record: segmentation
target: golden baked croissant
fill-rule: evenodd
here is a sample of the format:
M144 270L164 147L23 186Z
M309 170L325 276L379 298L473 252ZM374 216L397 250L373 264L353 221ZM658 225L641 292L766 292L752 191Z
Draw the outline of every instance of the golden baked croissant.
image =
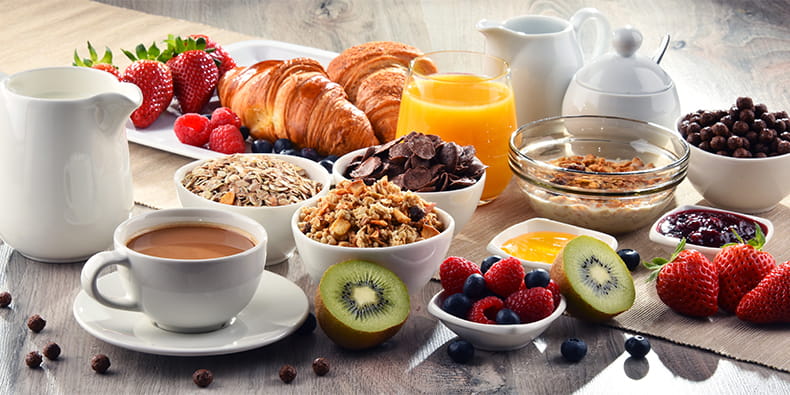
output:
M243 124L250 128L250 134L255 138L264 138L273 141L280 138L288 138L297 146L314 148L321 155L341 155L357 149L375 145L379 143L365 114L351 103L342 87L329 79L321 65L315 60L307 58L298 58L289 60L273 60L263 61L248 67L241 67L230 70L218 82L218 91L221 104L232 109L240 117Z
M382 144L395 138L398 114L402 92L408 71L409 62L414 58L423 54L417 48L397 42L379 41L357 45L342 52L329 63L326 74L345 88L351 102L364 111L371 123L377 138Z

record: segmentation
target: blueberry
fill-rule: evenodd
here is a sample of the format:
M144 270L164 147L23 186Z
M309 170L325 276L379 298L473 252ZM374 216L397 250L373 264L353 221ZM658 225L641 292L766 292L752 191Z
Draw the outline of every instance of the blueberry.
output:
M301 325L296 331L297 334L302 335L309 335L315 330L317 322L316 323L316 318L313 313L308 313L308 314L305 320Z
M254 153L272 153L273 149L273 144L269 140L263 139L257 139L252 142L251 147L251 151Z
M633 337L628 338L625 342L625 349L632 357L637 358L642 358L650 351L651 347L650 343L647 339L642 336L637 335Z
M245 126L241 126L239 129L242 135L245 140L249 137L250 133L250 129L249 128Z
M571 338L564 341L561 346L561 353L563 357L567 360L571 362L578 362L586 355L587 351L587 347L586 343L582 340L574 338Z
M481 271L484 275L493 264L501 260L503 258L501 257L496 255L492 255L484 259L481 264Z
M463 288L463 294L469 298L473 300L477 300L481 298L485 293L487 289L485 280L482 275L477 273L473 273L466 279Z
M450 357L454 361L458 363L465 363L471 361L474 356L474 348L471 343L465 340L459 339L453 341L448 345L447 352Z
M517 313L512 310L504 308L497 312L495 320L497 324L502 324L506 325L515 324L520 324L520 318Z
M442 309L450 314L451 314L460 318L465 318L467 314L473 303L468 297L461 293L457 293L452 295L451 295L445 299L442 305Z
M525 275L525 284L527 288L544 287L544 288L548 286L550 279L549 272L543 269L538 268L532 270Z
M298 150L291 148L280 151L279 153L283 155L298 156L300 156Z
M324 158L324 159L331 160L329 161L335 162L340 158L336 155L329 155Z
M641 260L640 256L638 252L632 249L621 249L616 252L624 262L628 268L628 269L632 271L636 269L639 265Z
M305 147L300 150L300 156L301 156L307 159L318 162L321 158L320 156L314 148Z
M326 169L332 174L334 162L325 158L318 163Z
M284 150L291 149L293 148L293 143L288 139L284 138L280 138L275 141L273 147L273 151L276 153L283 153Z

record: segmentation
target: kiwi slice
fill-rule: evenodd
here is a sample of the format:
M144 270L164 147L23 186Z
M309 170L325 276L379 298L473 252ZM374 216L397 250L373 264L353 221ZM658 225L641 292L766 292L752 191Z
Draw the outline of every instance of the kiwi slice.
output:
M330 266L323 275L317 290L315 300L316 315L318 323L330 339L342 347L355 350L373 347L387 340L396 334L407 319L410 312L410 300L407 288L400 278L390 270L372 262L352 260Z
M549 274L558 285L567 302L567 310L571 315L581 319L596 322L604 321L627 310L633 305L635 298L635 289L632 277L626 265L616 252L607 244L595 238L587 236L580 236L571 240L556 257Z

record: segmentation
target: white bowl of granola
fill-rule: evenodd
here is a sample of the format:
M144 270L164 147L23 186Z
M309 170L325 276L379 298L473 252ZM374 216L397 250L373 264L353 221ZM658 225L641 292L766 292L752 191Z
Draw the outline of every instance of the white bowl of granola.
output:
M350 260L364 260L374 262L391 270L405 283L410 293L415 294L429 281L445 257L452 241L455 222L452 216L424 200L412 192L404 191L386 180L381 180L368 187L362 180L342 181L325 196L297 211L291 219L291 227L299 254L312 280L318 283L326 269L334 264Z
M689 147L678 133L655 124L622 118L602 116L567 116L550 118L526 124L513 133L510 140L509 161L517 182L537 214L544 217L612 234L622 234L648 225L663 212L674 196L675 187L685 178L689 160Z
M320 197L326 195L331 185L331 174L318 163L302 157L274 154L236 154L191 162L178 169L173 176L178 198L183 207L208 207L239 213L257 221L265 227L269 237L267 248L267 265L280 263L288 259L295 250L293 235L287 224L295 212L302 206L312 204Z

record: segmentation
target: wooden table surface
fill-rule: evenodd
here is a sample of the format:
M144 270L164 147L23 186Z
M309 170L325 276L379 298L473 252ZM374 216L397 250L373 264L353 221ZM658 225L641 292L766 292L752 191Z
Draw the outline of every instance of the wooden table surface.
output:
M710 352L651 338L653 350L645 360L629 359L622 346L628 332L589 324L563 315L540 339L520 351L495 353L478 351L472 364L454 364L446 354L446 344L454 335L428 315L425 303L441 287L434 281L413 297L413 313L399 334L381 347L361 353L339 350L319 329L307 337L292 336L268 346L232 355L204 357L169 357L134 352L96 340L79 327L70 311L77 289L81 264L46 264L28 260L0 242L0 291L9 290L15 299L11 309L0 309L0 393L200 393L191 380L192 372L202 367L214 371L215 381L206 391L221 393L379 393L402 392L455 393L478 392L525 393L750 393L769 394L790 393L790 373L729 359ZM649 54L666 32L672 34L671 46L662 63L677 84L684 113L701 108L727 108L737 96L748 95L776 110L790 108L790 4L785 0L761 1L670 0L650 2L632 0L626 1L396 0L232 0L104 0L100 2L154 14L193 21L253 36L337 51L369 40L398 40L426 50L449 49L483 50L484 39L473 27L480 18L497 19L528 13L568 17L577 9L592 5L606 14L614 28L630 23L642 31ZM44 369L30 370L24 366L24 355L51 340L58 342L64 350L60 362L46 362ZM582 337L591 349L581 364L565 363L559 355L559 344L568 337ZM291 279L311 296L316 288L300 265L281 264L270 269ZM790 243L782 233L790 228L790 218L782 217L773 247L784 261L790 259ZM113 363L108 375L95 375L88 366L91 355L105 352ZM23 323L34 312L43 315L49 323L41 334L32 334ZM329 358L332 369L328 376L316 377L309 367L315 357ZM295 382L286 386L276 375L282 364L293 364L299 372ZM649 243L642 233L631 238L637 248ZM65 1L45 12L53 13L68 9ZM487 239L476 240L482 257Z

